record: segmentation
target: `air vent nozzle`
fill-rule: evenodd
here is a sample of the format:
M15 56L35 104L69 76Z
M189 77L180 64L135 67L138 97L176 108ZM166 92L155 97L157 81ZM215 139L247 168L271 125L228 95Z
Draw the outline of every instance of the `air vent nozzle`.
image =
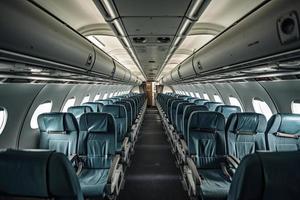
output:
M136 44L137 43L142 44L147 42L147 39L144 37L134 37L133 40Z
M159 43L169 43L170 42L170 38L168 37L158 37L157 40Z

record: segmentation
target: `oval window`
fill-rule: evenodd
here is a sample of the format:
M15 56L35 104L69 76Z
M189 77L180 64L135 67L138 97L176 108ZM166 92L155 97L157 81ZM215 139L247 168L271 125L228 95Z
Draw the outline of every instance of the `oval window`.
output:
M242 112L243 112L243 108L240 102L237 98L233 97L229 97L229 101L231 105L238 106L240 107Z
M223 103L223 102L220 96L218 95L213 95L215 102L218 102Z
M199 98L200 98L200 94L199 93L195 93L196 97Z
M108 94L106 92L103 97L103 99L106 99Z
M88 95L84 97L81 103L82 104L87 103L85 102L89 102L90 96L91 95Z
M66 102L63 108L62 112L67 112L68 108L72 106L74 106L76 98L74 97L70 98L69 98Z
M291 107L292 113L296 114L300 114L300 100L294 100L293 102L292 100Z
M192 97L196 97L195 96L193 92L190 92L190 96Z
M203 95L204 99L205 99L209 101L210 101L210 99L208 95L209 94L204 93Z
M30 125L30 126L32 129L36 129L38 128L38 124L37 119L40 114L44 113L51 112L52 106L52 101L48 101L46 102L45 102L39 105L34 112L31 118Z
M0 135L1 135L4 129L8 118L8 114L7 110L3 107L0 107Z
M100 99L100 94L97 94L94 99L94 102Z
M265 115L266 119L268 120L273 114L270 108L266 102L256 97L252 99L252 104L254 109L256 113L259 113Z

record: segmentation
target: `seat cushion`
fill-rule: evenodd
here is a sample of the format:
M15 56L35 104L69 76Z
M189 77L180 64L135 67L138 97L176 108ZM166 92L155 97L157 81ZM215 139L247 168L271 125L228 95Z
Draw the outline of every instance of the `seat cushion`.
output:
M100 196L104 194L104 192L105 186L107 182L109 169L83 169L79 175L79 180L82 191L85 197L86 196L90 196L88 197L96 196Z
M221 170L219 169L198 169L199 174L202 179L201 185L201 189L200 193L204 200L212 200L226 199L229 191L230 186L230 182L226 181L225 177Z

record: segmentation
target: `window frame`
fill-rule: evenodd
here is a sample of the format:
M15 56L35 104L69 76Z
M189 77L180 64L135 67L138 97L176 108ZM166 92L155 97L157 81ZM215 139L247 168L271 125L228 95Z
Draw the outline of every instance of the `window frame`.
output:
M65 103L62 108L62 112L67 112L68 108L74 106L76 101L76 97L75 96L68 98L68 99ZM69 106L68 103L71 101L73 100L73 104ZM68 106L66 109L67 104Z
M252 100L252 105L255 112L258 113L263 114L266 118L267 120L270 119L273 114L273 113L269 105L263 100L257 97L253 97Z
M0 119L0 135L2 134L6 126L8 118L8 112L6 108L4 107L0 107L0 112L4 112L3 113L2 117L0 117L1 121Z
M230 105L237 106L239 106L242 112L244 111L243 105L242 104L239 100L239 99L233 96L229 96L228 98L230 103ZM233 103L233 101L236 101L238 103Z
M38 124L37 120L39 115L45 113L51 112L52 110L53 105L53 101L51 100L47 100L37 106L34 111L32 115L30 120L30 124L29 124L31 129L35 130L38 129ZM38 112L38 111L40 107L45 106L45 104L50 104L49 109L45 110L47 111ZM46 109L45 107L44 109ZM36 114L37 113L39 114Z
M291 112L294 114L300 114L300 108L300 100L298 99L296 99L292 101L291 104ZM294 107L295 107L295 106L292 105L297 104L299 104L299 105L295 105L297 106L296 107L298 106L299 108L299 111L295 111Z

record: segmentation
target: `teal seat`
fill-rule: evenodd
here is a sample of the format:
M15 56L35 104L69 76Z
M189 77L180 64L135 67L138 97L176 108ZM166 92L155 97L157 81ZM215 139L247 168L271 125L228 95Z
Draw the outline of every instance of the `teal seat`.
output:
M266 129L266 119L264 115L256 113L232 113L228 119L226 126L227 146L228 154L240 160L245 156L249 154L254 153L259 150L266 150L265 137L264 133Z
M300 114L284 114L280 113L274 115L269 119L266 132L267 149L271 151L275 151L279 152L284 151L299 151L300 149Z
M300 179L300 174L298 169L300 165L300 151L296 152L262 152L249 155L244 158L241 162L233 178L228 197L228 200L255 200L294 200L299 199L300 193L299 187Z
M127 115L125 106L121 105L105 105L103 108L102 112L111 114L114 118L116 127L117 137L117 147L118 151L122 151L122 145L126 137L128 137L127 130Z
M219 112L223 114L225 118L226 121L232 113L237 113L241 112L241 108L239 106L227 105L218 105L215 110L217 112Z
M81 105L83 106L73 106L69 107L67 111L68 113L72 113L75 117L76 118L78 123L79 123L80 116L85 113L92 112L93 112L92 108L91 107L86 105Z
M205 105L203 104L209 101L205 99L197 99L193 102L197 105Z
M183 103L179 103L176 110L175 120L176 122L176 128L177 134L182 135L182 130L183 114L184 110L186 106L195 105L195 104L187 102L181 102Z
M187 100L183 100L179 99L177 100L176 100L171 103L170 112L170 118L171 116L170 121L171 123L174 127L176 130L176 114L177 108L180 103L188 103L188 101Z
M217 112L201 111L195 111L191 113L188 122L187 137L188 153L189 157L187 162L190 168L197 168L197 171L201 179L198 183L196 180L196 196L203 200L220 199L226 200L230 185L230 180L224 172L222 166L224 166L224 156L226 152L225 147L225 119L223 115ZM192 161L195 164L191 164Z
M10 150L0 152L0 199L54 199L77 200L84 200L77 176L70 162L64 154L51 151L28 151Z
M98 102L87 102L82 105L88 106L92 108L93 112L101 112L104 105L102 103Z
M70 113L58 113L54 112L52 113L44 113L38 116L38 125L40 134L40 138L39 149L45 149L52 150L63 153L67 156L73 155L77 153L77 144L79 131L77 122L74 116Z
M133 122L132 110L131 105L129 102L123 101L118 101L114 103L117 105L121 105L125 106L127 114L127 121L128 127L127 131L129 132L131 129Z
M209 111L215 111L217 107L218 106L223 105L223 103L217 102L207 101L209 102L205 102L203 105L207 107Z
M116 188L118 188L116 184L122 179L122 166L119 165L120 156L116 154L117 148L117 135L115 121L112 115L107 113L85 113L80 118L80 130L78 151L79 155L85 162L83 168L78 175L81 188L85 197L98 198L110 196L114 195L118 192Z
M113 101L109 99L104 99L106 100L97 100L96 102L102 103L104 105L109 105L113 104Z

